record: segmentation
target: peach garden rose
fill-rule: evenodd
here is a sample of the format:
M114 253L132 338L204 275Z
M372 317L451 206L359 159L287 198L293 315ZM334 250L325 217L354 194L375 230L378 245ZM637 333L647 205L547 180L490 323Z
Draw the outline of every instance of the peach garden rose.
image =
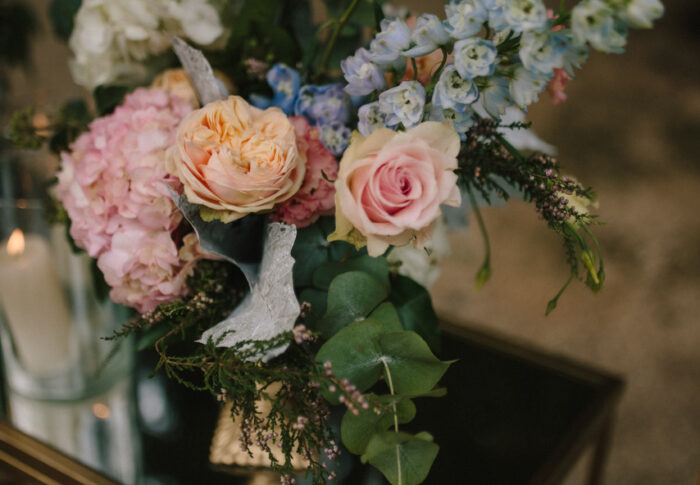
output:
M352 243L359 248L367 245L368 252L372 257L382 255L390 245L403 246L413 241L420 248L431 237L434 220L440 215L440 204L458 206L461 201L455 172L460 145L459 136L449 124L428 121L404 132L397 132L387 129L378 129L365 138L354 132L351 143L342 158L336 183L336 231L329 236L329 240L344 240Z
M194 111L183 120L178 129L175 146L170 149L168 155L168 169L181 180L188 201L210 209L202 214L226 222L231 222L251 213L269 212L278 204L287 200L299 190L304 178L306 162L303 153L298 152L294 125L279 108L269 108L264 111L251 106L240 96L231 96L227 99L210 103L199 110Z

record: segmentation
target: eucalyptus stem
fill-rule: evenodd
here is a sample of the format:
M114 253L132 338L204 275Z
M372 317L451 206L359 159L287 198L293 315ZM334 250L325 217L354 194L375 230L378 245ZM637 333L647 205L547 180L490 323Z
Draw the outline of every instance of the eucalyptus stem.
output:
M470 187L467 185L466 190L480 229L482 235L485 248L485 258L481 267L477 273L476 282L477 289L480 289L487 282L491 275L490 258L491 254L490 247L490 243L487 230L480 211L477 204L475 197Z
M359 4L359 0L352 0L350 5L337 22L334 30L324 51L319 68L319 72L322 72L326 71L329 60L342 29L348 21Z
M385 358L381 358L385 371L387 381L392 397L395 393L391 373L388 365ZM398 444L396 446L397 474L397 478L398 480L397 485L402 485L401 463L400 460L400 448ZM393 401L392 406L394 421L394 429L397 434L399 430L398 414L395 401L394 403Z

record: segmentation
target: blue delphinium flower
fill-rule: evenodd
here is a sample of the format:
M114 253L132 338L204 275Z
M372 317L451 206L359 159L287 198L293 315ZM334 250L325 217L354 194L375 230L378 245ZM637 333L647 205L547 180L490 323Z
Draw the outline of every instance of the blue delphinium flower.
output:
M266 79L273 92L273 97L272 99L256 94L251 95L249 99L252 105L262 109L272 106L281 108L288 116L292 113L300 85L300 74L295 70L282 63L278 63L268 70L266 75Z
M512 105L513 101L509 92L509 82L507 78L493 76L485 79L485 85L481 88L480 95L480 102L486 112L494 119L499 119L504 114L507 107Z
M362 135L366 137L377 129L385 127L385 123L386 115L382 112L378 101L361 106L358 111L358 130Z
M617 23L614 16L614 11L605 3L600 0L584 0L572 9L571 25L575 39L582 44L587 42L598 51L609 53L623 53L626 42L626 27L622 24Z
M488 13L488 23L490 28L498 32L509 26L505 19L504 12L506 0L481 0L482 5L485 7Z
M319 139L323 144L333 155L338 156L342 155L349 143L351 135L351 131L345 124L335 121L337 122L325 123L321 123L318 125L319 131Z
M542 29L545 25L547 21L547 15L545 6L541 0L508 0L504 5L503 10L504 18L513 31L520 32Z
M323 123L328 123L337 122L346 123L350 120L352 108L352 104L349 95L345 92L342 84L330 84L321 86L311 85L306 85L301 88L295 104L294 111L296 115L301 115L306 117L312 125Z
M519 56L524 66L530 70L535 70L545 74L551 74L554 68L561 68L564 63L564 54L569 46L567 37L563 34L557 32L545 31L530 31L523 34L521 39Z
M436 15L428 14L421 14L416 21L416 28L411 35L411 45L414 46L403 52L404 55L410 57L418 57L426 55L435 50L449 41L449 36L440 20Z
M454 46L454 63L459 74L463 77L469 79L479 76L490 76L494 71L497 52L496 47L490 42L486 40L478 38L457 41Z
M574 37L572 31L568 29L564 29L559 33L566 36L568 47L564 52L563 57L563 65L562 67L570 77L574 78L574 68L579 69L586 60L589 54L589 48L584 44L577 41Z
M401 58L401 53L405 50L409 48L410 44L412 31L402 19L383 19L380 25L382 29L370 43L370 48L369 59L374 62L380 65L386 65L394 63Z
M514 102L522 109L526 111L527 107L538 100L539 95L546 87L551 75L547 76L539 72L530 70L523 66L519 66L514 72L513 77L510 83L509 92Z
M341 61L341 68L348 83L345 87L345 91L352 96L361 96L370 94L375 90L380 90L384 88L386 84L383 74L379 66L369 60L369 53L365 48L360 48L351 56Z
M476 124L475 113L469 108L463 111L458 111L451 108L446 108L437 105L433 105L430 110L429 117L430 121L447 121L451 122L455 130L460 134L460 138L464 138L464 133L470 128Z
M381 110L386 116L386 125L390 127L396 127L401 123L407 129L419 124L422 120L424 112L425 100L425 89L418 81L405 81L398 85L380 94L379 99L379 105Z
M484 24L488 18L488 13L479 0L462 0L457 3L450 3L445 6L446 18L444 24L445 28L449 35L456 39L465 39L473 36L480 32Z
M442 72L434 90L432 99L433 105L447 109L448 108L458 111L464 111L468 106L478 99L479 95L478 88L472 80L463 78L459 75L454 65L448 65Z
M634 28L651 28L653 21L661 17L664 11L664 5L658 0L627 0L617 13L618 17L629 27Z

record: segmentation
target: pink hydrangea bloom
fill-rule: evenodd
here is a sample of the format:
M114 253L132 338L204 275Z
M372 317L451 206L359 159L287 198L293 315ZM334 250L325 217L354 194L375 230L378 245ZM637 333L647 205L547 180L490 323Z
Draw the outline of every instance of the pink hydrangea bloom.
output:
M336 178L338 171L338 165L335 158L319 139L319 130L315 127L311 127L304 117L299 116L290 118L295 128L299 153L306 156L307 162L306 172L300 189L292 198L279 205L272 217L276 220L295 225L300 228L308 226L314 222L322 215L333 215L334 209L335 187L324 178L323 174L332 181Z
M90 256L98 259L98 264L112 288L110 295L114 301L131 306L142 312L150 311L160 303L178 298L186 292L184 281L193 264L191 256L200 253L191 250L192 238L186 240L179 251L172 236L183 217L170 198L166 183L177 184L177 180L165 171L165 150L174 143L176 130L180 122L192 109L188 103L162 90L141 88L131 93L113 113L92 122L88 130L73 143L71 153L63 153L57 193L71 219L71 235L78 246L85 249ZM188 256L183 258L184 249Z

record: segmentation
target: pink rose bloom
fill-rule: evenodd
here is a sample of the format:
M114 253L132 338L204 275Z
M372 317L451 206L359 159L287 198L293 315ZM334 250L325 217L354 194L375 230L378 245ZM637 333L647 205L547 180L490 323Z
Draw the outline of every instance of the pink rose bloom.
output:
M71 218L71 234L77 245L96 258L112 288L112 299L143 311L152 310L158 303L182 296L186 290L183 280L192 265L178 257L178 250L171 236L183 217L170 198L166 183L178 184L165 168L165 150L174 143L177 126L192 109L187 102L160 89L138 89L125 97L124 103L111 114L93 121L89 126L89 131L81 135L72 146L72 151L61 155L62 163L58 178L57 194Z
M179 126L175 144L168 152L168 169L182 182L187 201L212 209L208 215L224 222L234 221L250 213L269 212L277 205L292 197L299 189L304 178L306 161L297 149L295 128L285 114L278 108L269 108L263 111L250 105L240 96L231 96L227 99L213 102L189 114Z
M440 204L459 206L461 199L454 170L458 167L457 156L460 149L460 138L450 124L428 121L404 132L397 132L387 129L378 129L366 138L354 132L350 145L343 155L336 183L336 231L329 236L329 240L344 240L352 243L359 248L366 245L370 256L380 256L390 245L403 246L414 240L415 246L421 248L431 236L434 221L440 214Z
M568 98L564 90L570 78L564 69L558 68L554 68L554 77L550 81L547 87L547 92L552 98L553 104L557 105L563 102Z
M304 179L300 189L292 198L280 204L272 217L276 220L295 225L299 228L308 226L314 222L322 215L332 215L335 204L334 200L335 192L334 185L323 177L324 172L328 179L333 180L337 177L338 164L335 158L319 139L319 131L317 127L311 127L304 117L298 116L290 118L296 130L297 146L300 153L306 155L307 164Z

